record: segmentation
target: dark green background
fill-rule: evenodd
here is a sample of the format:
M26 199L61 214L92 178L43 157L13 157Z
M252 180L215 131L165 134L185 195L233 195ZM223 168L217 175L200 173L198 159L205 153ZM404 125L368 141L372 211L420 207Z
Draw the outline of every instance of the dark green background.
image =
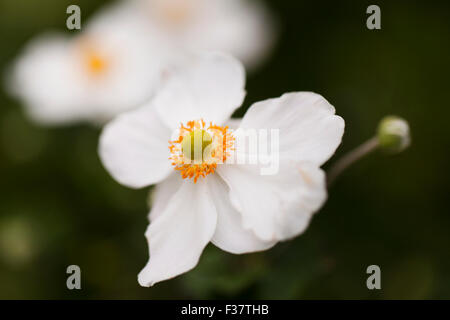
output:
M251 103L290 91L309 90L323 94L346 120L346 135L335 159L372 136L379 120L386 114L397 114L409 120L413 141L410 149L399 155L391 156L375 153L350 169L330 190L329 200L303 235L263 253L235 256L209 245L194 271L148 289L139 287L136 276L148 259L144 232L147 226L147 189L136 191L122 187L105 172L97 156L97 142L100 130L87 125L56 128L37 127L25 117L20 104L0 89L0 298L76 298L148 299L161 298L216 298L361 299L450 298L450 224L448 186L450 111L449 103L450 11L446 1L376 1L382 12L382 30L371 31L366 28L366 7L373 2L357 1L323 1L281 0L267 2L281 22L280 38L272 56L263 67L249 75L247 87L248 94L244 106L236 115L241 116ZM83 21L105 3L99 0L68 1L64 0L0 0L0 68L3 73L29 39L47 29L65 30L66 8L69 4L80 4ZM67 291L65 268L75 263L82 268L82 291ZM372 264L380 265L382 273L382 290L369 291L366 287L366 267Z

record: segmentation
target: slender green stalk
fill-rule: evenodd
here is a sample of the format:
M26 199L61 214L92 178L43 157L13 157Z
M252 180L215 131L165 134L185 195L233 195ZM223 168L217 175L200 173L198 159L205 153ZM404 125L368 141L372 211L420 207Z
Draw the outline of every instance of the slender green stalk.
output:
M338 160L331 168L328 172L327 177L327 186L330 187L341 174L344 171L350 166L357 161L370 153L378 148L379 142L377 137L373 137L364 143L348 153Z

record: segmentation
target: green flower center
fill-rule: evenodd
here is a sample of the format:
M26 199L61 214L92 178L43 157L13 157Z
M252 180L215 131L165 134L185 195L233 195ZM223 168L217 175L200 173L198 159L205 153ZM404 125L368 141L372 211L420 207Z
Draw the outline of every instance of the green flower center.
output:
M189 133L184 136L181 145L183 153L185 157L198 162L203 162L204 158L208 158L210 154L212 139L211 135L205 130L201 129L197 129Z

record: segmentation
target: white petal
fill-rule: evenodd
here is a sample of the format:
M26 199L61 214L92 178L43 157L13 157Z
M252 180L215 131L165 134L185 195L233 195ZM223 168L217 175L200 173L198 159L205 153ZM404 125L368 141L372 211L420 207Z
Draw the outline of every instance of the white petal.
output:
M134 188L139 188L156 183L167 177L171 170L171 166L169 158L168 142L170 138L170 130L164 126L158 117L152 105L148 105L135 110L121 115L107 125L102 132L100 139L99 151L100 157L104 165L111 175L119 182L124 185Z
M203 250L212 238L216 226L217 214L205 181L200 181L195 184L187 180L173 196L162 214L151 223L146 233L149 244L150 260L137 278L141 286L151 286L157 282L172 278L194 268L198 261Z
M245 73L242 64L231 56L218 53L207 53L187 58L177 67L168 72L167 80L162 86L154 101L157 109L162 118L168 126L174 129L178 128L181 122L200 119L218 124L223 124L241 104L244 98Z
M270 99L253 104L247 112L244 117L241 124L241 128L252 129L279 129L279 138L280 158L291 159L298 161L311 161L320 165L327 161L334 153L341 142L344 131L345 124L343 119L335 114L335 110L333 106L321 96L317 94L309 92L296 92L285 94L278 98Z
M93 83L84 78L87 86L86 91L94 110L102 117L108 119L120 113L137 107L149 99L160 82L163 70L168 62L167 53L162 41L149 26L143 15L136 14L129 5L119 2L108 6L95 15L86 26L84 33L80 40L92 42L93 49L107 58L107 72L104 76Z
M308 224L311 217L322 205L326 199L325 174L315 164L304 162L296 164L290 163L282 163L277 174L273 175L260 175L260 165L222 165L218 167L218 171L230 188L230 199L233 205L243 215L243 227L254 231L259 238L265 241L271 241L284 240L298 235L304 231Z
M178 35L186 47L203 50L215 50L229 53L236 57L245 64L247 68L256 66L267 56L275 41L277 31L276 24L273 17L261 1L235 0L193 0L185 1L198 5L193 7L196 13L191 15L192 19L185 24Z
M230 253L239 254L265 250L273 246L277 242L273 241L262 241L255 235L253 231L243 229L242 216L232 205L228 196L229 189L224 181L216 174L207 176L206 180L211 192L217 212L217 225L216 230L212 239L211 242L221 249Z
M164 211L168 204L175 191L180 188L183 181L179 172L174 171L169 177L160 183L157 184L152 191L151 200L152 198L151 210L149 214L149 221L152 222Z
M10 80L7 88L15 95L24 101L26 109L32 119L40 123L48 124L68 123L84 119L90 110L85 106L84 91L80 84L72 57L70 39L58 34L45 34L34 39L27 45L23 53L17 60L12 69Z
M83 29L84 31L75 37L70 38L59 35L51 35L39 36L28 44L23 54L18 59L14 67L10 86L12 91L25 102L27 110L36 121L47 124L61 124L82 121L91 121L95 123L104 123L119 113L135 108L150 98L161 79L163 69L167 63L167 52L162 42L148 27L142 16L136 16L122 5L115 6L99 13ZM95 74L90 71L87 63L91 51L104 59L105 67L101 73Z

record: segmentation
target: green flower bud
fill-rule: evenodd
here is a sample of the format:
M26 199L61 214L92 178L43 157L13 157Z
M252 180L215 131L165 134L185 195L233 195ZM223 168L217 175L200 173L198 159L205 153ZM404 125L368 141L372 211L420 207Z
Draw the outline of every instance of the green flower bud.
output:
M410 144L410 133L409 126L407 121L399 117L395 116L387 116L381 120L378 128L377 135L379 146L381 150L391 153L398 153L402 151L407 148Z

